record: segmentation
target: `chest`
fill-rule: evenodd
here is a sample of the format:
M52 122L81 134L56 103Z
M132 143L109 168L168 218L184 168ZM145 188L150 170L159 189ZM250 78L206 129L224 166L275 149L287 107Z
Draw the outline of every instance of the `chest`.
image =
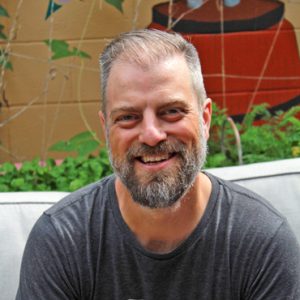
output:
M230 268L230 254L223 251L213 251L199 245L195 246L190 249L172 257L157 258L146 255L135 250L129 249L121 244L112 248L106 247L104 253L102 253L98 266L100 267L95 271L93 280L94 284L94 299L142 299L146 300L169 299L210 299L219 300L234 299L232 292Z

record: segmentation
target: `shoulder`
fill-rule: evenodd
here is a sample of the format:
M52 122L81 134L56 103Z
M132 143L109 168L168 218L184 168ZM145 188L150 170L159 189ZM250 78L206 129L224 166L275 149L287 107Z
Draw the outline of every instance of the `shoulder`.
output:
M263 223L267 222L273 225L277 224L279 226L287 219L271 204L269 200L264 198L258 194L244 187L230 181L224 180L213 175L207 174L212 182L213 186L218 192L218 200L222 206L225 211L227 210L239 220L243 221L244 224L249 220L256 220L256 222Z
M99 229L106 218L106 215L110 213L111 209L111 203L110 199L115 197L114 184L115 176L110 176L91 184L81 189L70 194L55 204L50 209L46 210L36 223L33 232L39 231L43 234L49 233L52 236L61 236L64 240L73 239L77 237L82 238L90 228L98 228Z
M98 253L102 245L100 242L103 229L106 225L107 220L106 216L110 213L110 198L114 197L114 176L110 176L70 194L58 202L44 213L37 221L32 229L27 241L24 253L21 271L20 290L25 295L39 295L36 299L47 299L46 294L52 299L73 299L75 289L79 296L77 289L77 282L82 280L89 281L90 270L91 266L88 262L92 261L93 253ZM45 291L45 284L50 288ZM27 299L34 297L26 296ZM39 296L44 294L44 298ZM70 289L71 284L73 289Z
M100 180L96 182L82 188L70 194L62 199L50 208L46 210L44 214L50 217L55 217L73 210L77 210L81 211L84 210L88 210L95 206L95 204L101 205L105 205L112 192L112 189L114 181L114 177L115 176L111 175Z
M215 214L216 220L221 220L225 230L227 230L232 243L235 245L255 246L266 244L270 241L279 239L282 234L289 232L291 236L295 239L294 235L286 219L270 202L254 192L247 189L232 182L221 179L210 174L208 174L216 194Z
M252 191L233 183L208 174L213 184L213 189L217 190L217 200L215 206L215 219L220 220L220 228L228 246L231 250L230 261L233 272L237 273L236 278L242 278L239 274L247 274L248 278L246 290L251 294L273 295L269 299L288 299L282 295L293 295L290 299L298 299L300 291L300 250L298 242L285 217L278 211L274 208L270 202ZM255 282L261 282L260 286L253 284ZM257 299L263 299L259 297L253 297ZM286 286L289 281L289 287ZM278 298L274 295L279 295Z

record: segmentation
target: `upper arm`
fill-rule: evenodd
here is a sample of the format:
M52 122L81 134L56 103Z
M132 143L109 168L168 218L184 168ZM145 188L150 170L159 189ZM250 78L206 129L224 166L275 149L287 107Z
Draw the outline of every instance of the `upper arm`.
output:
M43 215L37 222L30 233L24 252L22 261L19 287L16 299L20 300L31 299L45 299L49 300L64 299L76 299L75 292L71 279L72 278L68 260L65 250L55 229L52 224L49 216Z
M247 286L245 299L250 300L289 300L300 300L300 252L299 245L295 237L288 224L285 221L279 228L275 235L266 245L259 254L255 260L252 270L255 270L251 276L251 280ZM254 256L258 254L253 253Z

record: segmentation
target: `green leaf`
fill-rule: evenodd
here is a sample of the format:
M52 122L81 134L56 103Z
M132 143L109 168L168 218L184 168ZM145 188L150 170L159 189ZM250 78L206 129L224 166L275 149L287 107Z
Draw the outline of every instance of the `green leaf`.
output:
M4 69L8 69L13 70L12 65L9 61L8 59L8 55L5 53L0 49L0 66L6 68Z
M23 173L27 173L35 171L37 167L34 161L29 162L28 160L27 162L25 162L23 163L21 169L19 170Z
M4 28L4 25L0 24L0 39L7 40L7 36L2 32Z
M2 32L1 31L0 29L0 39L5 40L7 40L7 36Z
M20 190L24 185L25 183L24 178L16 178L14 179L13 179L11 183L12 187L13 187Z
M90 163L90 168L93 172L98 174L101 175L103 171L103 168L99 161L98 161L94 159L94 161L93 159Z
M75 152L80 156L87 156L97 149L99 146L99 142L95 140L95 133L93 132L86 131L73 136L70 140L66 141L60 141L53 145L49 148L50 151L71 152Z
M9 17L9 15L6 9L1 5L0 6L0 16L7 17Z
M10 190L8 185L4 184L0 184L0 192L9 192Z
M123 13L123 9L122 5L124 0L104 0L109 4L110 4L120 11L121 12Z
M5 68L12 71L13 69L12 64L10 62L6 62L5 64Z
M80 188L84 185L84 181L81 179L77 179L73 180L70 184L69 189L70 187L70 191L74 191Z
M55 189L62 191L69 191L69 181L67 177L58 177L56 181L57 188Z
M78 49L74 47L71 53L71 56L77 56L81 58L91 58L91 56L87 53L83 51L79 51Z
M7 162L3 164L0 169L2 171L5 173L9 173L16 172L17 170L14 164L8 163Z
M51 59L54 60L67 57L73 56L77 56L81 58L91 58L91 56L85 52L81 51L74 47L71 50L69 45L66 41L62 40L44 40L45 44L49 47L52 52L52 55Z
M262 103L262 104L254 106L251 111L247 114L245 116L243 122L244 126L247 128L251 126L257 117L263 118L267 118L270 117L270 114L267 108L269 107L269 104L265 103Z
M54 59L58 59L60 58L69 56L69 49L68 51L69 46L65 41L59 40L45 40L46 45L48 46L53 53L52 57L50 58Z
M79 155L82 156L87 156L91 153L95 151L99 146L99 143L95 140L88 140L90 141L86 141L86 142L79 145L77 150Z
M56 164L55 160L51 158L47 158L46 161L46 165L50 168L52 168L56 166Z
M292 107L290 109L282 114L281 117L282 118L280 122L279 121L279 126L282 127L286 126L289 122L295 122L295 120L298 120L296 116L300 111L300 105Z
M211 167L220 167L228 164L226 156L222 153L216 153L218 154L210 155L208 156L207 161L205 166L206 168Z
M50 16L51 14L55 12L63 6L59 4L57 4L53 1L55 0L49 0L49 2L45 18L46 21Z
M71 145L67 142L63 141L60 141L56 143L49 148L49 151L65 152L69 152L74 151L74 150Z
M47 182L39 182L35 184L34 183L33 189L37 191L47 191L51 190L49 184L48 186Z
M75 144L79 144L85 142L85 141L93 139L94 141L95 133L90 131L89 131L86 131L82 132L74 136L70 139L70 143Z

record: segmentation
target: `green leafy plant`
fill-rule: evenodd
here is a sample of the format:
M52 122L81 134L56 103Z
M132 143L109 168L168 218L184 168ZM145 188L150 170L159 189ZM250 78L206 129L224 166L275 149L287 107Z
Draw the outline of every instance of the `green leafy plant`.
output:
M300 112L300 106L293 107L286 112L278 111L274 115L269 112L267 104L262 104L253 107L252 111L246 115L242 123L235 124L239 134L240 145L242 154L242 163L246 164L280 159L291 158L300 156L300 121L298 117ZM226 110L221 110L214 104L214 115L211 128L211 136L209 142L209 152L206 167L217 167L235 165L239 165L237 138L226 114Z
M51 59L54 60L67 57L73 56L77 56L81 58L91 58L89 54L83 51L81 51L74 47L71 50L69 45L66 41L62 40L57 40L53 39L55 40L44 40L45 44L49 47L52 52L52 56Z
M9 17L9 15L6 9L1 5L0 6L0 16L7 17Z
M9 61L8 53L3 49L0 48L0 67L3 69L8 69L12 70L12 65ZM0 40L7 40L7 36L5 35L3 31L5 27L3 24L0 24ZM0 6L0 17L9 17L9 15L6 9L1 5Z
M0 6L0 17L9 17L9 15L6 9L1 5ZM4 25L0 24L0 39L6 40L7 38L5 34L3 33Z
M4 50L0 49L0 67L6 69L13 70L13 68L11 62L9 60L8 55Z
M0 24L0 39L6 40L7 38L5 34L3 33L4 25Z
M73 191L92 182L99 180L99 179L112 173L106 150L102 149L98 156L86 158L82 156L80 157L68 157L60 164L56 164L55 159L48 159L42 163L37 159L23 163L20 169L17 169L12 163L5 163L0 166L0 192L17 191L49 191L53 190L62 191Z
M121 12L123 13L123 8L122 3L123 5L124 0L104 0L109 4L110 4L120 11Z
M62 7L62 5L60 4L55 3L54 0L49 0L48 6L46 14L45 19L48 19L52 13L53 13Z
M70 139L66 141L60 141L53 145L49 148L50 151L65 152L73 152L77 154L77 156L86 156L90 155L94 151L98 149L100 145L100 142L95 139L95 133L88 131L77 134Z
M245 163L249 163L295 157L300 156L300 154L296 152L300 147L300 121L297 117L300 111L300 106L296 106L285 112L280 111L273 115L270 114L267 109L267 105L262 105L254 109L248 118L253 118L241 128L241 138L244 150L244 159ZM262 124L259 126L254 126L250 124L253 119L255 114L261 116L261 120Z
M63 3L56 3L56 1L54 0L49 0L48 5L48 6L45 17L46 20L54 13L64 6L63 2L68 3L70 0L59 1ZM117 9L122 13L123 13L123 4L124 0L103 0L107 3L113 6ZM81 1L83 0L79 0ZM58 0L57 2L59 2Z
M17 191L49 191L53 190L62 191L73 191L112 173L112 171L107 152L105 148L100 148L100 144L94 138L95 134L90 132L84 132L73 137L67 141L61 141L49 148L55 151L60 151L72 153L76 153L76 157L67 157L61 163L57 163L54 159L50 158L42 163L38 158L31 161L24 162L19 169L14 164L6 163L0 165L0 192ZM97 149L98 149L97 155L91 155Z

